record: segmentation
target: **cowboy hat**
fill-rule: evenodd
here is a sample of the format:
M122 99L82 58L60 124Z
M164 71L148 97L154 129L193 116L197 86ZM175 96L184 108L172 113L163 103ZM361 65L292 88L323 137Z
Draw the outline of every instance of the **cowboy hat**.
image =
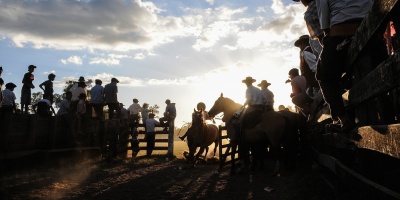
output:
M247 83L251 82L252 83L256 82L256 80L249 76L247 77L245 78L247 79L242 80L242 83Z
M267 82L269 81L263 80L262 80L260 84L259 82L258 86L262 87L260 86L264 86L267 87L271 85L272 84Z
M299 47L300 45L303 41L307 41L308 42L310 37L308 36L310 35L303 35L301 36L300 36L298 40L295 41L294 46Z
M82 76L80 76L78 80L80 82L85 82L85 78Z
M112 77L111 82L114 82L119 83L119 80L115 78L113 78Z

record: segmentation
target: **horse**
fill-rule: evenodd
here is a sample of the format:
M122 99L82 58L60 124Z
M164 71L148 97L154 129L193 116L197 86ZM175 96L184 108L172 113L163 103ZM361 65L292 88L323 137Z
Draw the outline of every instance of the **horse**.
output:
M254 127L243 130L241 135L234 126L238 119L234 114L243 106L230 99L225 97L222 94L216 101L208 113L211 118L220 113L224 113L222 120L226 125L228 138L229 136L232 151L231 155L231 159L234 160L236 151L236 147L239 147L239 157L243 165L240 165L243 171L249 164L249 157L248 153L251 146L253 156L261 157L260 154L267 149L269 144L273 156L276 160L276 164L274 172L274 175L279 174L280 167L280 163L283 157L281 153L281 146L285 143L284 139L290 136L288 127L291 126L289 118L285 117L280 113L273 111L268 111L263 113L259 122ZM231 175L235 175L235 163L231 162ZM290 137L297 137L293 135Z
M196 111L195 108L192 117L192 125L189 129L187 133L187 138L189 150L189 155L186 156L188 164L192 159L192 167L194 167L200 155L206 150L205 155L206 157L211 144L214 143L214 157L219 144L218 135L219 131L217 126L213 124L206 124L204 117L204 110ZM198 147L200 148L196 155L194 159L193 158L196 151Z

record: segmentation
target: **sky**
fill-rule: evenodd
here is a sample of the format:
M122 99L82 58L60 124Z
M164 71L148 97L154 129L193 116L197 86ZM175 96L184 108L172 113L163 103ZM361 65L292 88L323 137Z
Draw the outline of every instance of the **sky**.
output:
M13 82L18 86L14 89L19 104L23 76L31 64L36 65L33 93L41 91L38 85L46 80L49 73L54 73L56 77L54 84L55 93L61 94L67 80L77 81L80 76L84 76L86 80L102 79L104 85L110 83L112 77L118 78L118 99L127 107L132 104L132 99L137 98L140 104L159 105L161 114L165 109L165 100L169 99L176 104L177 116L175 123L178 127L191 120L191 115L198 102L205 102L208 111L222 92L224 96L242 104L245 102L245 94L246 86L242 82L248 75L257 80L255 86L264 79L271 83L270 89L275 95L275 109L281 104L292 105L290 97L291 86L284 81L288 79L288 71L299 66L299 49L293 45L298 37L308 33L303 19L305 8L302 4L288 0L157 0L150 1L135 0L0 0L0 65L4 69L2 77L6 83Z

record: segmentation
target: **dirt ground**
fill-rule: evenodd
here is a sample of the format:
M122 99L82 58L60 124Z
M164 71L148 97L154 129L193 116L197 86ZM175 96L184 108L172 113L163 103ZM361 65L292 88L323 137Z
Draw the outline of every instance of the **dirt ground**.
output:
M275 177L271 176L272 165L267 165L266 169L233 176L229 176L229 167L225 166L220 174L216 173L219 164L211 162L200 163L194 168L188 167L181 155L170 159L163 155L156 155L151 157L140 157L135 161L129 159L120 159L109 163L102 161L88 161L78 164L66 163L64 167L38 167L33 169L21 171L16 170L1 177L0 188L0 199L135 199L156 200L163 199L277 199L282 200L305 199L309 200L324 199L342 199L327 179L323 177L320 170L313 170L310 162L301 162L296 171L283 173L281 177ZM273 188L271 192L265 191L266 187Z

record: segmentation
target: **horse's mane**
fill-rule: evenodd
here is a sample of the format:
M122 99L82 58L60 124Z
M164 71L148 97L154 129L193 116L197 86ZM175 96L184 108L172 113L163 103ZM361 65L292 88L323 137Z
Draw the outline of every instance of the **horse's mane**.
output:
M242 104L237 103L231 99L226 97L222 97L226 108L229 108L229 110L227 109L222 120L222 121L227 122L229 122L235 112L240 109L241 106L242 108Z

